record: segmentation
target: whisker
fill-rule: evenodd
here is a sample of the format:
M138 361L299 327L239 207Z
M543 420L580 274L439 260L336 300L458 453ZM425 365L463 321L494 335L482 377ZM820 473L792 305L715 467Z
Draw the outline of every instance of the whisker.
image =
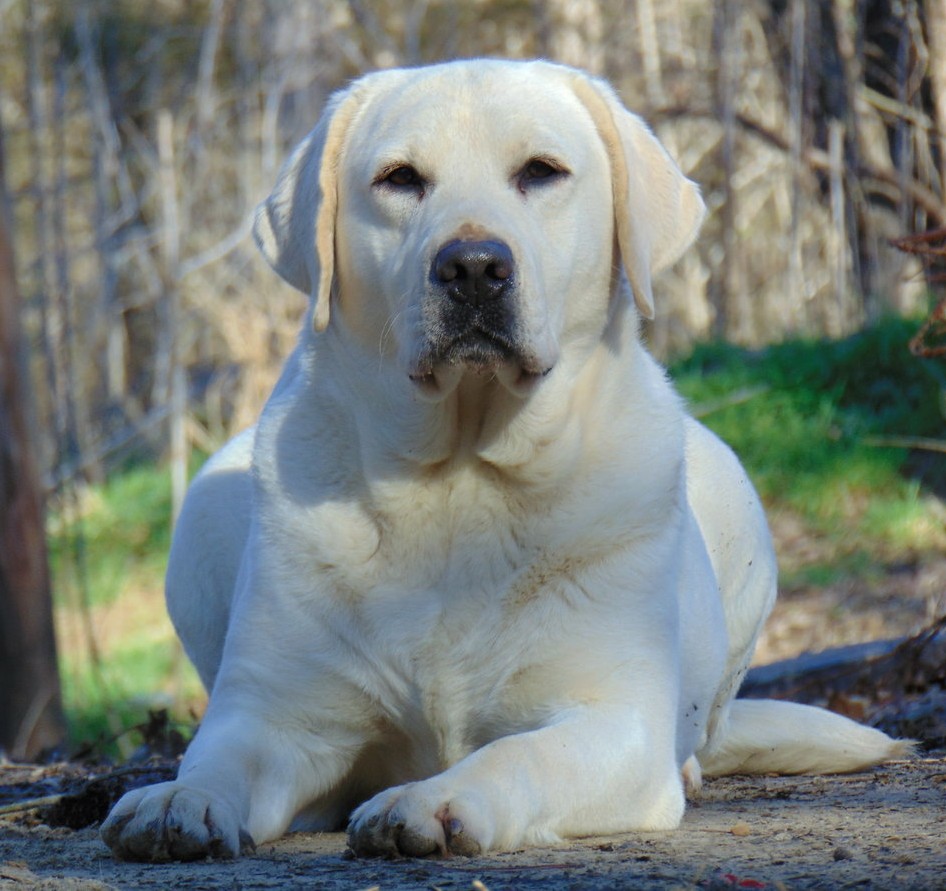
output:
M379 343L378 347L379 353L379 371L381 370L386 342L393 332L394 326L403 314L403 310L399 310L389 317L383 326L379 336Z

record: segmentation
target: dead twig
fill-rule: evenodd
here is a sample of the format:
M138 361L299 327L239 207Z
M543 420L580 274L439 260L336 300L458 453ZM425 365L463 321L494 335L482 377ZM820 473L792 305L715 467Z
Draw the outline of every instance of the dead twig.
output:
M938 440L930 438L907 436L869 436L862 439L862 444L871 447L915 449L919 450L946 453L946 440Z
M33 810L59 807L82 801L85 796L92 794L99 798L108 797L109 801L116 798L115 789L110 796L108 791L110 785L114 785L115 781L127 776L160 774L162 768L152 763L136 765L128 765L100 774L81 779L74 777L51 777L47 779L60 779L67 786L62 792L29 798L0 805L0 818ZM128 788L122 785L118 792L123 792Z
M46 796L12 803L0 806L0 817L6 816L12 814L55 805L61 803L70 793L62 793L54 795Z
M699 419L726 408L746 402L769 391L770 387L766 385L759 385L748 387L744 387L716 400L691 407L691 412L693 416Z
M929 358L946 355L946 299L943 299L934 309L927 320L909 343L909 349L914 355L925 358ZM934 338L939 339L938 343L932 343Z
M891 240L891 244L900 251L920 258L925 268L930 284L940 283L946 279L946 274L943 270L946 265L946 225L923 232ZM934 307L926 321L909 343L909 348L912 354L925 359L946 355L946 297Z

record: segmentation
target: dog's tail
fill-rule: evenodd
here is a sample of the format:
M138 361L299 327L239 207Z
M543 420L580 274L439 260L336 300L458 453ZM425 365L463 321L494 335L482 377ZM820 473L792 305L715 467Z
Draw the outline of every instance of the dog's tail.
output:
M916 745L909 740L895 740L878 730L861 725L837 714L819 708L785 701L740 699L731 702L728 714L721 722L709 743L697 756L703 773L706 777L733 774L825 774L857 771L889 760L908 757Z

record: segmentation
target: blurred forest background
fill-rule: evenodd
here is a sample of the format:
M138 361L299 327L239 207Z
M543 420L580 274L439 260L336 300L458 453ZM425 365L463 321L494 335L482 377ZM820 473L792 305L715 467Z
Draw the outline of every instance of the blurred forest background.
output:
M724 398L706 383L720 368L734 404L706 406L736 437L766 412L760 392L831 391L840 399L825 410L817 395L799 407L838 466L856 466L840 445L873 436L871 457L901 437L892 466L909 487L900 500L913 505L888 566L908 561L922 606L908 609L898 631L909 630L942 608L942 565L930 577L926 556L944 546L944 516L933 459L943 423L944 363L911 355L906 345L937 300L936 264L923 263L924 246L936 252L936 236L904 252L891 241L946 226L946 4L941 0L382 0L0 0L0 122L40 470L48 507L59 644L69 714L83 731L120 733L125 724L115 705L148 690L147 704L200 702L196 682L174 647L160 604L161 574L169 540L167 517L178 505L189 469L257 414L295 337L304 301L267 269L248 236L252 208L265 196L289 147L311 128L331 91L369 69L469 56L548 57L611 79L628 106L648 119L687 174L701 184L710 212L698 245L659 282L658 315L647 336L662 359L686 358L699 343L727 342L730 352L698 351L679 368L692 400ZM773 521L784 545L790 588L811 585L804 566L822 567L827 530L871 513L863 500L846 501L817 477ZM849 573L893 535L884 530L836 548ZM790 478L766 477L759 463L757 480L770 506L795 486ZM864 385L856 421L846 416L838 379ZM767 444L791 437L785 407L773 407ZM804 428L794 469L804 467L813 432ZM774 356L755 379L745 369ZM822 529L800 501L822 513ZM812 346L827 337L841 352ZM826 356L847 364L841 378ZM858 624L852 635L884 632Z

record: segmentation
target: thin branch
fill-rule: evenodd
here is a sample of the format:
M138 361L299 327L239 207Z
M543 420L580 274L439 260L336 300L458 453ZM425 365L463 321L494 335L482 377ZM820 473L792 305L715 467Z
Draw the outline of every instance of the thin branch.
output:
M769 391L770 387L766 385L757 385L739 389L717 400L690 407L690 413L697 418L702 418L726 408L747 402Z
M252 226L252 221L249 215L245 215L245 219L240 226L215 244L188 259L181 262L179 266L179 278L183 279L195 272L223 258L238 247L250 233Z
M29 799L0 806L0 816L4 816L30 810L57 805L63 801L68 796L67 792L58 794Z
M182 505L187 484L186 392L181 341L182 327L180 315L180 233L178 213L177 185L174 168L173 130L174 121L170 111L162 109L159 113L157 122L162 215L165 233L163 242L167 291L167 343L170 380L170 462L172 490L172 522L176 521Z
M879 111L900 120L905 121L924 131L929 131L933 129L933 122L929 116L920 110L863 85L859 91L861 98L869 105Z
M863 438L862 443L870 447L909 449L937 452L946 454L946 440L938 440L930 438L906 436L870 436Z
M902 184L899 172L892 168L878 168L862 163L852 172L868 185L887 186L896 190L896 194L903 196L901 190L905 188L910 198L925 211L937 225L946 224L946 205L935 191L911 178ZM791 148L790 140L743 113L736 113L735 120L741 130L758 138L772 147L789 155ZM658 110L654 114L654 122L689 118L700 120L718 121L718 116L710 110L683 106L669 106ZM830 172L832 162L829 153L822 149L810 147L803 151L802 158L812 170Z
M201 42L195 98L198 135L202 138L215 113L214 84L215 65L222 32L225 0L212 0L209 21Z
M88 791L90 787L124 776L139 774L152 774L155 770L154 765L148 764L140 765L127 765L110 771L104 774L89 777L78 784L75 788L70 791L13 802L0 806L0 816L8 815L36 809L58 805L67 799L82 795Z
M46 475L43 480L43 487L47 494L57 491L66 484L85 473L88 467L100 462L136 441L146 436L151 429L166 421L170 410L165 404L152 410L143 420L139 421L133 426L129 426L100 444L90 445L76 460L61 464L55 471Z

